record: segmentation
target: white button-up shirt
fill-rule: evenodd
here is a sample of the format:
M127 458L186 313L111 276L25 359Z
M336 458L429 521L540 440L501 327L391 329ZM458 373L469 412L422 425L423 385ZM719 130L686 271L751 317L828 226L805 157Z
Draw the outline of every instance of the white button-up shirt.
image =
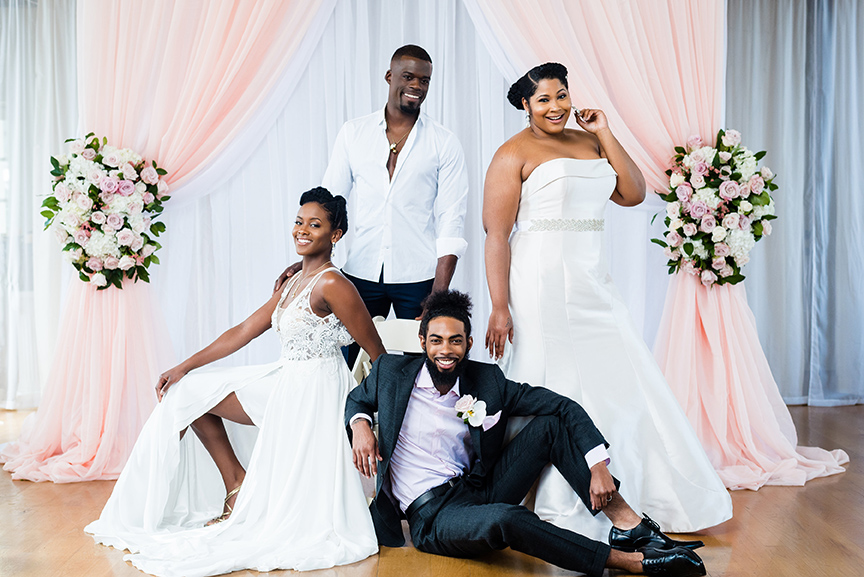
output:
M461 258L467 246L463 233L468 191L468 180L462 148L454 134L421 112L398 155L392 181L386 167L390 152L383 108L375 113L346 122L340 130L322 184L334 194L340 194L349 199L349 251L343 271L366 281L378 282L383 267L385 283L404 283L425 281L434 278L438 257L452 254Z

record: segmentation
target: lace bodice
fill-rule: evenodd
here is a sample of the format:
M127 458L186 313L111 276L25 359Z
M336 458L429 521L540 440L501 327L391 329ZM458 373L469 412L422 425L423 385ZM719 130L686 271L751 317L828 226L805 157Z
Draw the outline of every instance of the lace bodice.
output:
M351 344L353 339L348 331L335 314L332 313L323 318L314 313L310 304L310 296L313 288L324 273L336 267L331 267L318 273L296 297L283 308L283 303L301 277L299 273L286 285L271 318L272 326L280 336L281 350L281 360L303 360L341 355L340 347Z

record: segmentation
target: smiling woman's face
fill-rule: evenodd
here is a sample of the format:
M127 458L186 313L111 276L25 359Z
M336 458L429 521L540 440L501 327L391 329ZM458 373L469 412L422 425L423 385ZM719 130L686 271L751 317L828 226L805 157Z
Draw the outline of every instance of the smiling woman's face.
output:
M317 254L323 251L330 251L336 236L340 235L340 231L333 231L327 214L322 205L316 202L308 202L301 206L296 217L292 235L294 239L297 254L303 256Z
M547 133L558 133L563 131L570 115L571 105L569 91L559 79L544 79L539 81L535 92L528 101L531 122L535 126Z

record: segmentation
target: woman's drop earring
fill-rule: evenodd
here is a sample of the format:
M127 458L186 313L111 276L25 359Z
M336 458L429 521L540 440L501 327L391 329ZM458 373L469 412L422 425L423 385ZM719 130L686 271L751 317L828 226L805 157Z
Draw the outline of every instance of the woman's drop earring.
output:
M331 259L334 258L335 254L336 241L331 244Z

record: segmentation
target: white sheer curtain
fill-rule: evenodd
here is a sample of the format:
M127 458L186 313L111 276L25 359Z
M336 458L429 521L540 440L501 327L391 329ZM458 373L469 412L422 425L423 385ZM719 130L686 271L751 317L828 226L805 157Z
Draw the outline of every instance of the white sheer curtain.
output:
M47 158L58 152L63 139L74 130L76 121L75 76L75 0L38 1L34 0L3 0L0 4L0 122L3 142L0 148L0 239L0 264L3 282L0 290L0 406L9 409L35 406L39 401L40 387L52 355L59 313L61 277L60 256L53 238L41 234L43 220L37 209L45 195L50 193Z
M166 208L165 219L168 228L159 268L153 276L178 356L190 354L242 319L268 299L275 278L295 257L290 235L300 193L320 183L336 135L343 122L384 106L387 87L383 77L394 49L411 42L427 48L434 62L433 78L424 109L456 133L465 149L471 188L466 233L470 248L457 267L453 285L475 295L476 336L484 333L488 310L483 262L483 233L480 221L483 175L494 151L505 139L523 127L524 118L505 101L508 85L474 32L473 25L460 0L430 3L403 2L373 3L357 0L338 2L305 71L277 121L238 172L192 203ZM278 354L276 339L266 337L226 361L233 364L268 361Z
M768 1L728 0L727 126L741 130L749 148L768 150L765 162L778 174L776 200L779 214L771 237L757 245L745 272L749 299L759 327L760 338L776 380L786 402L831 405L860 403L864 398L864 330L864 290L860 284L864 267L864 201L860 192L864 176L864 137L860 129L864 112L864 57L864 6L855 0L800 0L782 3Z

